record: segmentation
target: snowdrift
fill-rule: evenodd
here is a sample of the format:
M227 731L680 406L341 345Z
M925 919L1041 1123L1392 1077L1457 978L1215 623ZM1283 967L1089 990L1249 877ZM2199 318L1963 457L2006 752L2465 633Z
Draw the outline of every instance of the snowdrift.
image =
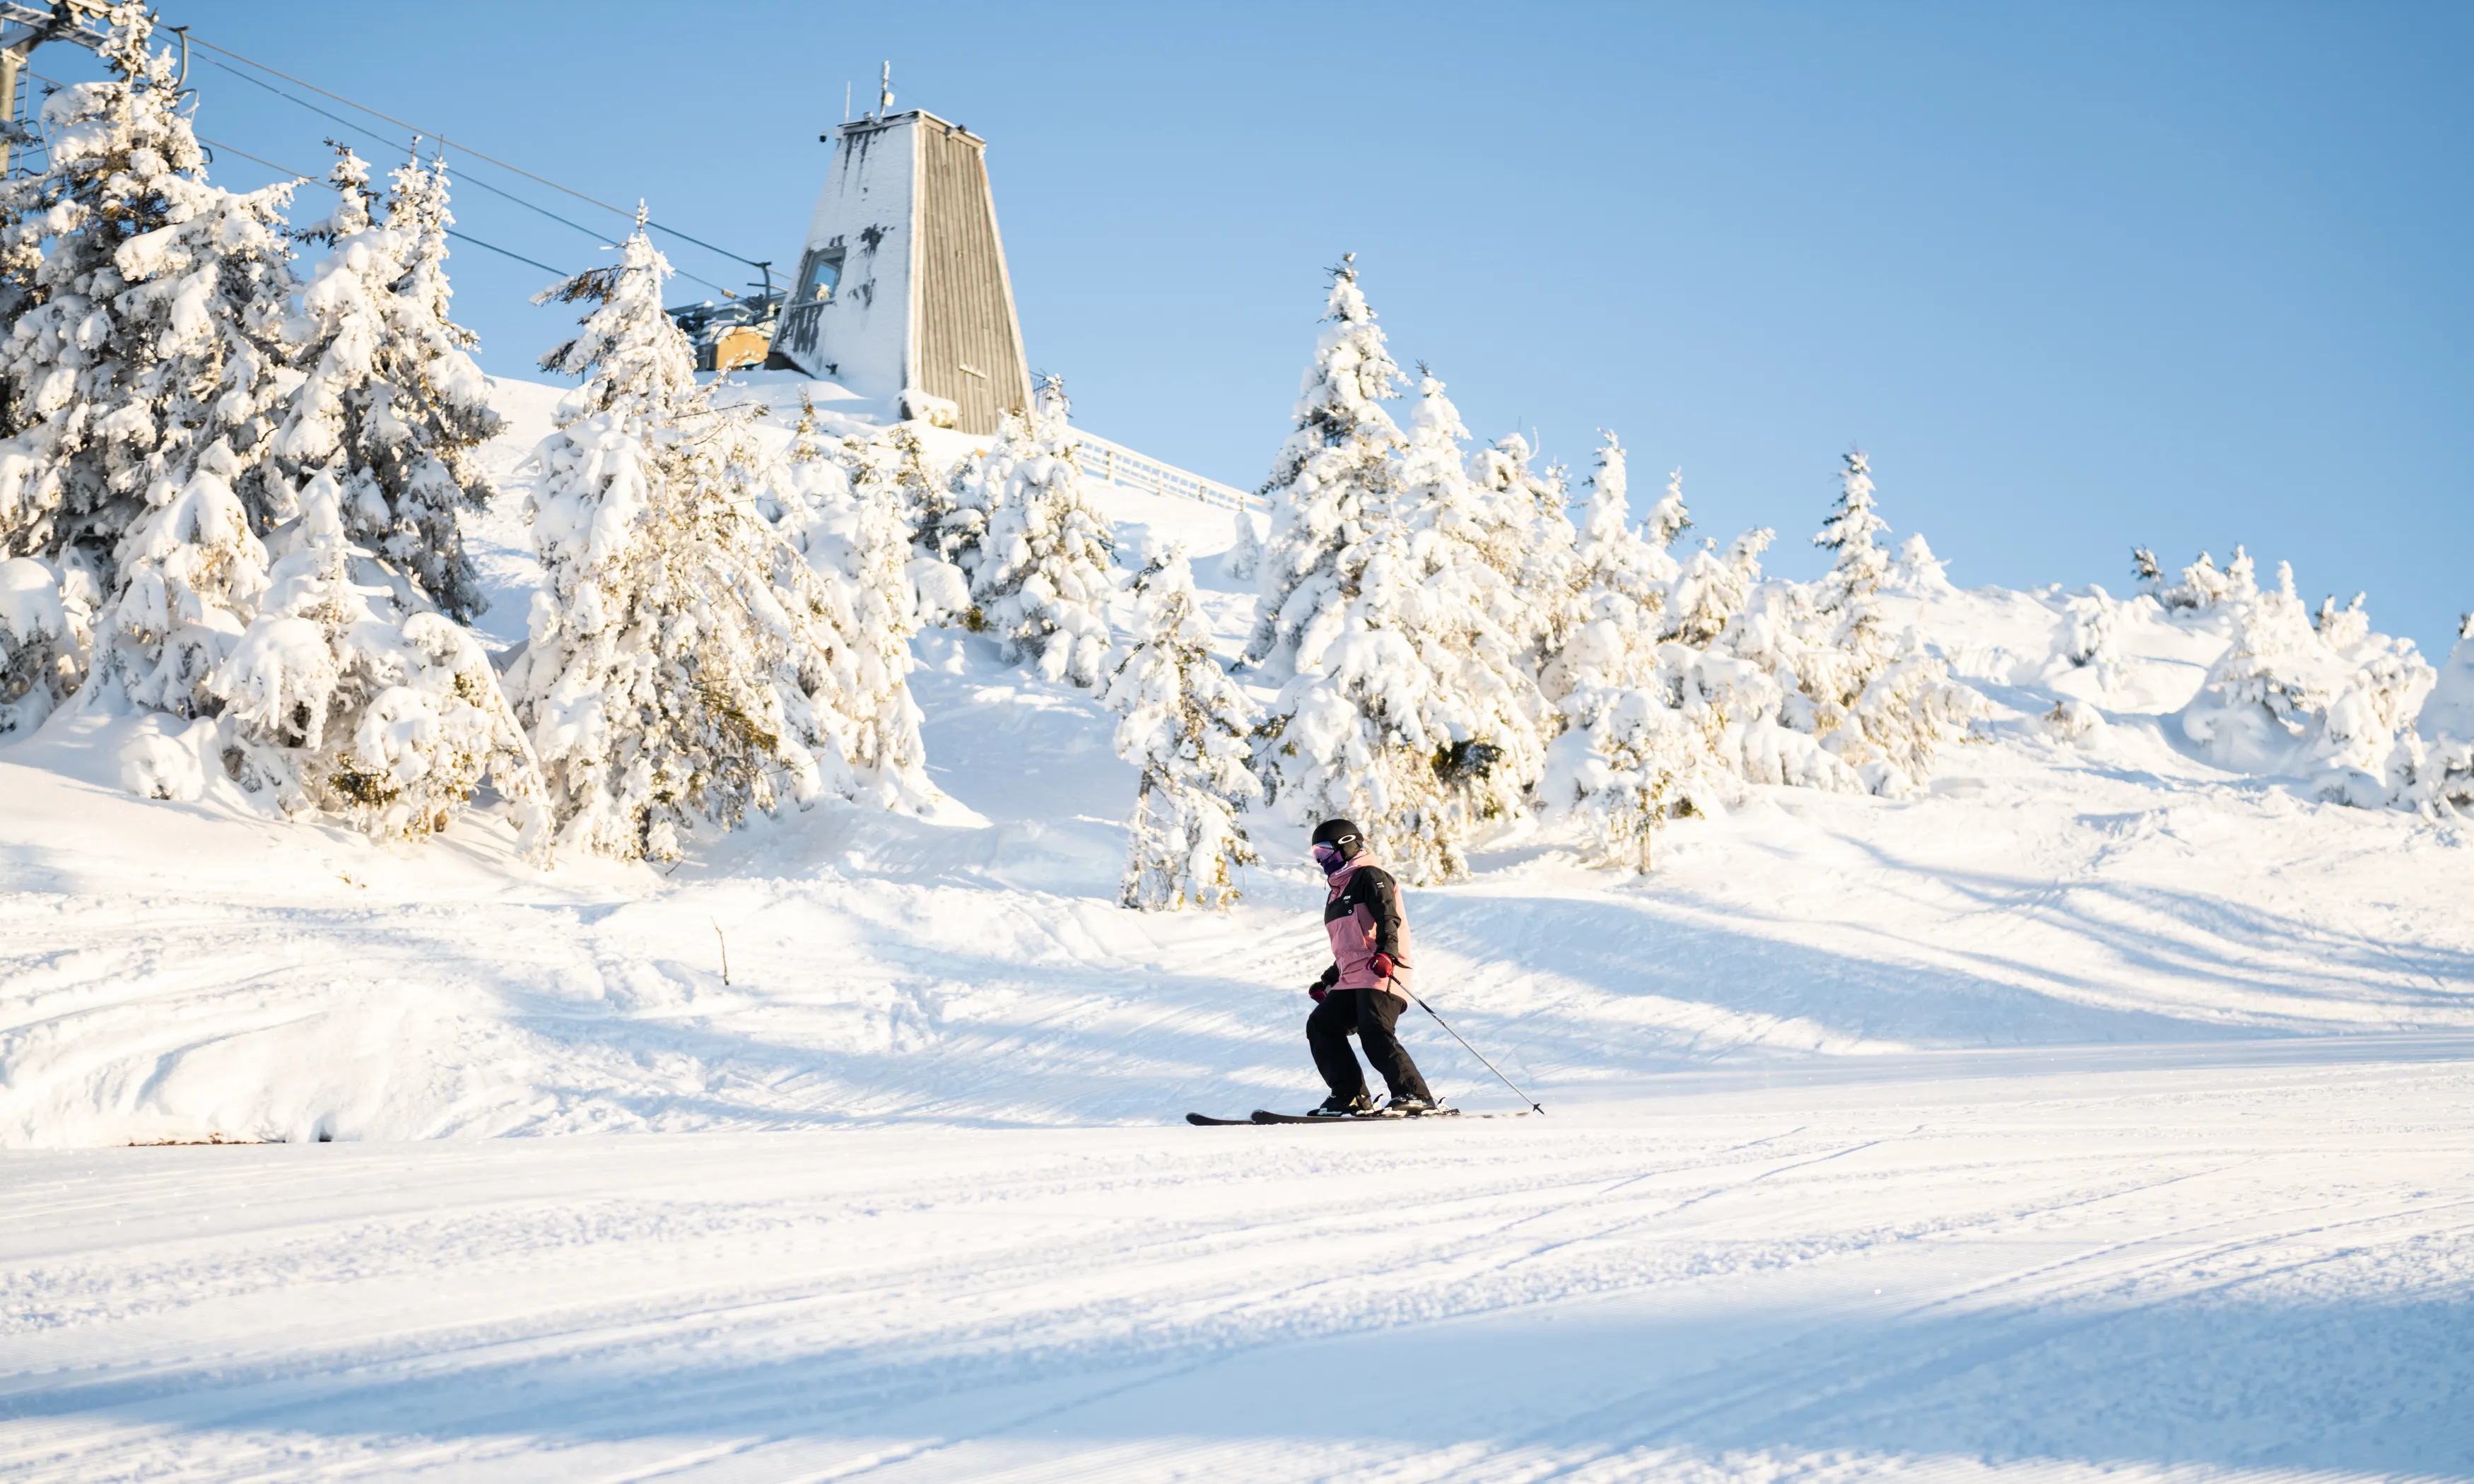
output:
M168 1138L360 1139L927 1120L969 1124L1144 1123L1306 1096L1302 988L1321 966L1320 884L1281 827L1256 825L1265 856L1231 913L1133 914L1115 905L1134 781L1091 694L1001 664L987 640L941 630L914 642L932 778L950 804L928 820L822 803L700 845L672 872L572 858L535 872L501 826L464 821L424 848L381 847L342 828L279 825L255 816L175 726L61 719L0 757L0 1144L72 1145ZM2086 604L2059 591L1957 590L1928 570L1904 584L1893 607L1993 707L1981 741L1952 750L1927 787L1903 799L1755 785L1737 805L1668 828L1651 876L1588 869L1574 841L1535 826L1485 843L1468 882L1411 894L1428 997L1547 1100L1687 1067L1957 1046L2025 1046L2474 1026L2474 858L2455 823L2323 802L2296 782L2221 769L2181 723L2226 640L2147 601L2115 606L2101 664L2072 660ZM1124 552L1152 534L1185 541L1223 653L1244 640L1251 588L1220 570L1235 531L1222 510L1100 486ZM510 493L473 536L496 641L520 641L535 567ZM490 450L503 475L541 433L557 391L500 382L510 430ZM1418 1050L1439 1092L1480 1106L1492 1080L1429 1026Z

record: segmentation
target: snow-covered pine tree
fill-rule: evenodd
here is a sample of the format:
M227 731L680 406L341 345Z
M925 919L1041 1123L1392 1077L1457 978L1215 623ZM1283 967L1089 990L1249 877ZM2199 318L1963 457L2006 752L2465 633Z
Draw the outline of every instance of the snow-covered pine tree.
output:
M455 520L469 497L448 461L466 464L470 447L495 427L478 372L438 312L445 289L413 265L429 175L416 164L398 174L399 223L372 220L365 165L343 150L329 180L339 196L335 216L302 234L331 249L312 274L293 330L303 372L272 446L279 465L303 470L297 515L270 539L277 558L269 590L210 683L227 704L226 760L237 783L286 815L337 812L375 836L398 837L436 831L488 777L540 845L543 789L531 750L478 643L434 600L431 582L478 605ZM420 290L408 302L399 289L410 281Z
M1868 459L1860 449L1842 455L1841 492L1831 515L1812 543L1832 554L1832 564L1811 588L1808 640L1793 658L1802 687L1821 710L1821 731L1828 731L1891 658L1895 645L1879 594L1891 563L1879 539L1889 528L1877 513Z
M1665 610L1680 569L1673 558L1630 524L1625 453L1614 434L1605 433L1579 533L1570 575L1576 610L1563 647L1548 658L1540 680L1547 697L1559 701L1580 686L1632 686L1648 682L1658 665L1657 644L1665 625ZM1660 525L1682 522L1680 492L1671 485L1668 498L1656 514Z
M1692 525L1681 488L1681 467L1670 471L1663 494L1645 517L1641 534L1644 540L1661 552L1668 552L1674 540Z
M487 606L462 542L460 516L485 508L496 492L474 451L504 425L489 405L487 381L469 353L476 339L451 319L451 289L446 270L449 184L443 160L425 166L415 156L393 173L382 222L374 218L366 165L345 149L327 182L339 193L337 213L300 235L329 247L302 295L303 317L293 327L305 382L294 395L275 449L289 468L302 472L331 467L339 471L347 537L407 576L427 599L459 622L468 622Z
M60 563L33 557L0 557L0 740L26 733L40 726L77 689L91 649L91 627L99 593L79 553L71 550Z
M1576 618L1542 677L1547 693L1559 702L1565 731L1552 746L1540 795L1549 812L1581 820L1601 860L1646 872L1653 834L1709 770L1708 731L1676 705L1681 684L1663 666L1660 642L1681 570L1663 543L1687 523L1677 474L1642 532L1630 526L1625 452L1611 432L1600 448L1572 562ZM1695 590L1695 600L1718 600L1718 594Z
M1564 699L1564 711L1571 726L1550 749L1546 773L1539 790L1549 813L1577 819L1586 831L1593 853L1606 865L1646 873L1651 869L1653 834L1701 787L1711 763L1705 726L1670 702L1662 686L1579 686Z
M288 816L328 810L377 838L416 836L443 829L486 778L509 804L527 849L546 849L543 786L531 749L501 691L497 673L474 635L431 606L415 583L356 544L347 530L344 488L329 469L309 478L298 498L301 513L272 539L277 555L269 591L214 678L225 703L226 760L238 783Z
M207 682L265 586L267 557L258 535L289 511L290 491L270 469L266 449L286 374L282 324L295 285L281 216L290 185L235 195L206 182L203 154L182 113L174 60L151 50L152 14L138 3L109 10L110 36L100 49L109 79L62 88L44 108L52 143L48 168L0 191L0 312L9 327L0 354L0 554L41 558L62 573L90 572L103 594L85 692L93 704L205 715L218 707Z
M1482 545L1484 496L1469 484L1459 452L1460 421L1438 381L1427 377L1410 441L1358 509L1352 541L1334 552L1319 585L1293 592L1293 677L1283 688L1261 757L1278 802L1299 819L1344 814L1361 822L1387 865L1410 880L1443 880L1465 873L1465 841L1485 822L1515 816L1542 766L1544 708L1527 666L1523 606Z
M1232 514L1233 542L1220 559L1220 572L1225 579L1239 582L1253 582L1258 576L1263 553L1262 533L1252 513L1247 510L1240 510Z
M2436 675L2436 682L2415 721L2427 750L2418 769L2411 802L2432 812L2474 811L2474 611L2462 616L2456 643Z
M2154 598L2169 612L2201 613L2223 605L2244 603L2258 594L2253 562L2241 545L2236 545L2234 561L2221 570L2216 566L2210 553L2203 551L2195 562L2182 569L2179 582L2167 583L2153 554L2144 547L2134 550L2134 570L2143 592Z
M578 337L544 358L545 367L584 378L561 403L559 427L535 454L540 468L526 506L548 584L536 600L528 643L509 672L509 686L542 764L561 842L599 854L675 858L686 828L735 826L748 810L812 797L826 785L818 755L837 754L855 698L839 685L831 596L756 508L759 464L741 416L715 407L693 379L691 348L661 306L667 266L638 224L619 263L557 284L542 297L594 302Z
M1955 590L1947 578L1947 562L1937 557L1923 533L1914 533L1901 543L1884 578L1884 585L1893 590L1915 596L1948 595Z
M1029 421L1007 415L997 443L983 458L979 480L987 525L972 585L972 597L986 629L998 636L1008 662L1030 661L1046 679L1093 687L1104 680L1110 640L1105 608L1115 589L1109 575L1114 550L1105 522L1083 494L1072 448L1068 400L1060 377L1044 379Z
M1737 537L1722 554L1710 539L1686 562L1670 600L1665 634L1672 641L1695 649L1709 649L1745 609L1752 591L1761 579L1760 559L1776 537L1771 528L1756 528Z
M1500 749L1469 728L1467 708L1430 665L1436 604L1403 524L1379 506L1364 519L1361 538L1340 551L1318 607L1301 616L1295 669L1258 743L1257 769L1271 782L1273 799L1298 824L1340 815L1358 821L1382 862L1407 882L1435 882L1467 874L1462 843L1498 787Z
M811 594L836 640L825 657L835 703L816 709L829 733L826 786L862 803L888 808L924 809L935 795L926 778L920 711L906 682L913 661L908 641L920 622L911 568L917 562L897 477L851 479L852 468L883 474L901 467L901 461L871 461L869 444L853 440L831 449L814 437L811 406L771 491L781 511L776 529L805 561L815 586Z
M1256 614L1244 658L1276 682L1296 674L1296 657L1306 628L1320 615L1334 616L1345 605L1336 588L1344 553L1364 540L1369 515L1389 497L1395 452L1404 444L1401 432L1380 403L1396 396L1401 376L1357 282L1353 253L1334 269L1323 330L1295 406L1295 423L1261 491L1269 500L1271 533L1261 559Z
M1469 461L1469 477L1482 501L1482 522L1501 534L1495 539L1516 543L1521 556L1513 582L1524 607L1519 625L1532 675L1540 674L1583 618L1574 577L1577 532L1568 515L1568 496L1564 467L1551 463L1542 472L1532 467L1535 455L1526 439L1516 432L1476 452Z
M913 627L958 623L974 630L984 626L983 616L971 601L969 570L978 561L987 514L979 501L978 480L969 463L940 469L914 427L906 422L871 436L844 439L838 461L855 496L864 505L898 521L909 549L901 565Z
M2229 615L2230 642L2181 716L2183 730L2214 763L2243 772L2307 776L2321 798L2362 807L2414 801L2430 766L2413 723L2436 681L2435 672L2409 642L2369 632L2367 614L2327 608L2325 624L2316 628L2293 587L2290 564L2280 563L2276 585L2270 589L2235 582L2219 604Z
M1540 690L1527 650L1529 608L1516 582L1524 554L1490 517L1490 500L1470 480L1461 443L1467 434L1443 384L1422 368L1419 404L1394 477L1394 508L1405 535L1417 589L1396 610L1435 684L1427 721L1452 738L1435 763L1449 784L1447 795L1465 827L1516 815L1542 769L1545 745L1558 725L1553 709Z
M1252 705L1208 653L1209 629L1198 612L1192 576L1181 548L1146 545L1144 567L1133 583L1138 616L1134 635L1118 659L1106 684L1105 701L1124 715L1115 734L1118 753L1142 770L1136 804L1128 825L1128 860L1120 897L1125 906L1148 910L1226 906L1236 898L1229 872L1256 858L1235 811L1263 791L1249 767L1249 737L1255 723Z

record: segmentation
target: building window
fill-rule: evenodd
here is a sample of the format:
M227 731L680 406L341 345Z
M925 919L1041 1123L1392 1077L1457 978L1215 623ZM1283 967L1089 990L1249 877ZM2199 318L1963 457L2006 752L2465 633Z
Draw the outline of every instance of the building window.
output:
M845 257L845 251L839 247L808 253L802 266L799 283L792 300L793 304L820 303L830 300L837 285Z

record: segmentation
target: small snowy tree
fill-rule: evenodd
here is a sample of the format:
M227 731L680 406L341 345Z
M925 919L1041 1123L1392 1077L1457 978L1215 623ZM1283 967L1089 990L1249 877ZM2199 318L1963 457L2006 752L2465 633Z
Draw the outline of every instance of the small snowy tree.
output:
M1256 858L1235 811L1263 791L1249 768L1249 737L1255 723L1252 705L1208 653L1208 629L1198 611L1191 573L1181 549L1150 547L1134 586L1138 613L1135 634L1108 678L1105 702L1124 715L1115 734L1118 753L1142 770L1136 805L1128 826L1128 861L1120 897L1126 906L1147 910L1225 906L1236 898L1230 870Z
M1673 558L1630 524L1624 449L1610 432L1598 452L1591 495L1584 511L1571 573L1576 609L1562 649L1549 658L1540 681L1547 695L1559 701L1580 686L1635 686L1646 682L1658 665L1657 647L1671 591L1681 570ZM1656 514L1660 524L1682 524L1681 494L1673 485Z
M1068 403L1060 378L1049 377L1041 386L1029 422L1007 414L997 443L983 458L979 478L988 523L971 591L986 629L997 634L1008 661L1028 661L1046 678L1090 687L1102 682L1110 643L1105 606L1115 589L1108 575L1114 553L1105 522L1084 495L1072 451Z
M58 563L37 558L0 558L0 740L33 731L78 689L91 650L93 610L99 594L80 553L73 549Z
M1595 855L1605 864L1645 873L1651 869L1653 835L1701 789L1711 762L1706 730L1657 687L1593 685L1576 689L1564 699L1564 709L1572 726L1554 743L1540 790L1550 813L1579 820Z
M844 439L839 460L848 483L863 504L899 523L907 547L901 566L910 627L958 623L974 630L984 627L983 616L971 601L969 568L977 562L987 513L978 505L976 483L968 467L938 468L916 430L907 422L865 438Z
M289 511L290 489L273 475L265 450L288 375L282 327L294 285L281 218L289 185L236 196L206 181L203 154L179 105L176 63L150 49L153 17L138 4L109 10L110 35L100 50L110 79L63 88L44 108L52 143L48 168L0 192L0 302L9 326L1 350L0 551L94 573L104 593L85 692L98 704L206 715L218 706L207 682L265 586L267 557L258 535Z
M2232 583L2213 604L2229 615L2230 641L2179 718L2183 730L2213 763L2245 773L2307 776L2321 798L2363 807L2411 800L2429 765L2413 724L2437 678L2410 642L2372 633L2359 605L2343 610L2327 604L2316 626L2293 588L2291 565L2280 562L2275 587ZM2249 565L2244 558L2234 564L2246 580Z
M529 849L546 844L542 786L532 752L504 697L488 657L473 634L431 606L417 586L350 541L342 487L324 469L310 479L299 497L300 513L274 539L278 556L266 598L213 679L226 704L226 758L237 783L289 816L332 811L377 838L415 836L442 830L486 778L509 802Z
M1251 582L1258 577L1263 552L1262 534L1250 511L1240 510L1232 514L1233 542L1221 557L1220 574L1229 581Z
M2474 612L2462 618L2458 637L2417 716L2416 726L2429 750L2417 771L2415 790L2410 802L2430 810L2474 810Z
M1858 449L1842 456L1840 499L1812 543L1833 554L1832 566L1815 583L1810 600L1811 640L1797 657L1799 677L1807 695L1823 709L1822 730L1827 730L1889 661L1893 649L1879 593L1890 571L1890 562L1879 539L1889 528L1877 513L1867 457Z
M1645 541L1661 552L1666 552L1678 537L1692 524L1681 489L1681 467L1670 471L1663 494L1645 517L1641 535Z
M1396 396L1401 376L1357 282L1352 253L1333 271L1324 329L1296 402L1294 425L1261 491L1269 500L1272 530L1261 558L1256 615L1244 657L1276 682L1291 677L1305 629L1319 619L1328 622L1341 607L1337 575L1345 553L1364 540L1369 520L1388 500L1394 455L1405 441L1381 402Z
M1665 634L1675 642L1695 649L1708 649L1746 609L1751 593L1761 578L1760 558L1776 538L1773 529L1759 528L1741 534L1723 554L1708 539L1685 565L1670 600Z
M2168 583L2153 554L2146 548L2135 549L2133 566L2142 592L2155 599L2169 612L2204 613L2220 606L2244 603L2258 595L2253 562L2242 546L2237 545L2233 562L2226 568L2217 568L2209 552L2202 551L2195 562L2182 569L2178 582Z
M1947 562L1936 556L1923 534L1915 533L1901 544L1884 577L1884 586L1892 590L1922 597L1948 595L1956 590L1947 578Z

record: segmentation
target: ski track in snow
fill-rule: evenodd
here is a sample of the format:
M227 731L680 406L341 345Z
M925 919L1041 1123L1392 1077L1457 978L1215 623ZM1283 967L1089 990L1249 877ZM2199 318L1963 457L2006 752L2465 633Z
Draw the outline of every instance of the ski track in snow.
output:
M1488 841L1470 882L1409 894L1427 996L1552 1111L1549 1118L1302 1129L1187 1129L1179 1115L1310 1102L1301 988L1324 961L1318 881L1275 832L1233 913L1133 915L1114 905L1132 781L1091 698L1001 666L980 641L925 634L914 645L933 776L954 806L931 823L824 805L702 844L674 874L576 859L534 874L478 819L416 850L258 819L215 791L194 805L137 801L114 781L108 727L54 727L0 764L0 1478L1705 1480L2474 1476L2474 859L2455 826L2322 803L2195 762L2171 728L2209 659L2203 635L2131 625L2111 691L2052 661L2059 597L1986 589L1901 601L1997 708L1996 742L1949 750L1928 788L1903 802L1775 789L1662 833L1653 876L1589 871L1549 828ZM1249 598L1216 573L1224 512L1109 491L1119 540L1185 539L1224 647L1243 634ZM497 455L509 491L474 538L498 642L520 638L529 574L513 434ZM1437 1089L1475 1110L1511 1104L1488 1073L1414 1011L1407 1035ZM2107 725L2067 743L2036 721L2064 695L2100 706ZM240 1149L113 1147L207 1137L286 1142ZM512 406L538 423L548 395L516 386Z
M1655 1097L1582 1101L1522 1122L1215 1130L857 1127L806 1134L17 1153L0 1237L10 1367L0 1376L0 1473L28 1479L140 1477L1490 1479L2015 1474L2131 1477L2462 1476L2474 1464L2464 1326L2474 1315L2474 1137L2463 1036L2076 1053L1921 1053L1842 1079L1831 1070L1677 1078Z

